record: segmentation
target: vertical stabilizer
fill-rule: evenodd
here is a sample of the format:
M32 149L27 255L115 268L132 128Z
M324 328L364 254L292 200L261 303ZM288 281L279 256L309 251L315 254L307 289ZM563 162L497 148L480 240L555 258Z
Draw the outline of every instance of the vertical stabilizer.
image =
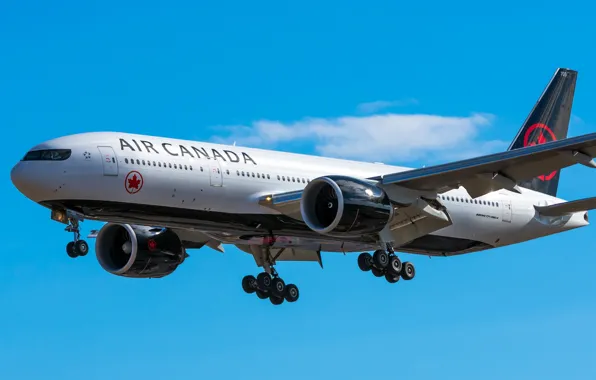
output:
M565 139L567 136L577 77L577 71L559 68L554 75L525 121L509 148L511 150L529 146L541 144L557 140ZM560 174L559 169L519 183L520 186L554 196L556 196Z

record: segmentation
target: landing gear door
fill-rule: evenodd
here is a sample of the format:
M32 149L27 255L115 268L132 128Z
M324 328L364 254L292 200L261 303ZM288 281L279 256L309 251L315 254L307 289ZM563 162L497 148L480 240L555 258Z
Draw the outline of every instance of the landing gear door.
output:
M512 214L511 201L509 200L503 200L502 203L502 218L503 222L506 222L511 223Z
M103 168L103 172L105 176L118 176L118 165L117 161L116 156L112 147L108 146L97 146L100 152Z
M214 160L209 160L210 182L211 186L217 187L221 187L223 184L223 176L220 164L218 160L212 159Z

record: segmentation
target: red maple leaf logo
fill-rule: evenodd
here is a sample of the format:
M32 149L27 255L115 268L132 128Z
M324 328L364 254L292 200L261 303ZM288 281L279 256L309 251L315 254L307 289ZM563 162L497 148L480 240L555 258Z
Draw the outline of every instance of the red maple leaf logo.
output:
M128 187L132 189L138 189L140 184L140 180L138 179L136 174L134 174L133 177L128 179Z
M143 185L143 178L142 176L139 172L133 171L127 174L125 181L125 187L127 192L131 194L134 194L140 191Z

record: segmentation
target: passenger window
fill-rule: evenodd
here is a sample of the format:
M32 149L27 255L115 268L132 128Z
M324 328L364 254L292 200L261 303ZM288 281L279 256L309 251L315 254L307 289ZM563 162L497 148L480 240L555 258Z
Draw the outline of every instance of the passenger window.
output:
M260 178L260 173L257 173L257 178Z
M189 170L193 171L191 170L193 170L191 164L189 167Z
M140 160L138 159L136 161L138 166L139 164L140 166Z
M267 179L270 179L270 175L268 173L267 175Z

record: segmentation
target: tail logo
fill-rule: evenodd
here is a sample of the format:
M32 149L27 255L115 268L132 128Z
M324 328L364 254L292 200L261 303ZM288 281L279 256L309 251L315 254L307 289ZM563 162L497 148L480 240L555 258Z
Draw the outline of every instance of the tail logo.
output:
M537 123L530 126L525 133L524 136L523 146L525 147L543 144L548 142L557 141L556 137L552 130L546 125L541 123ZM548 181L555 177L557 171L554 171L547 175L541 175L536 177L542 181Z

